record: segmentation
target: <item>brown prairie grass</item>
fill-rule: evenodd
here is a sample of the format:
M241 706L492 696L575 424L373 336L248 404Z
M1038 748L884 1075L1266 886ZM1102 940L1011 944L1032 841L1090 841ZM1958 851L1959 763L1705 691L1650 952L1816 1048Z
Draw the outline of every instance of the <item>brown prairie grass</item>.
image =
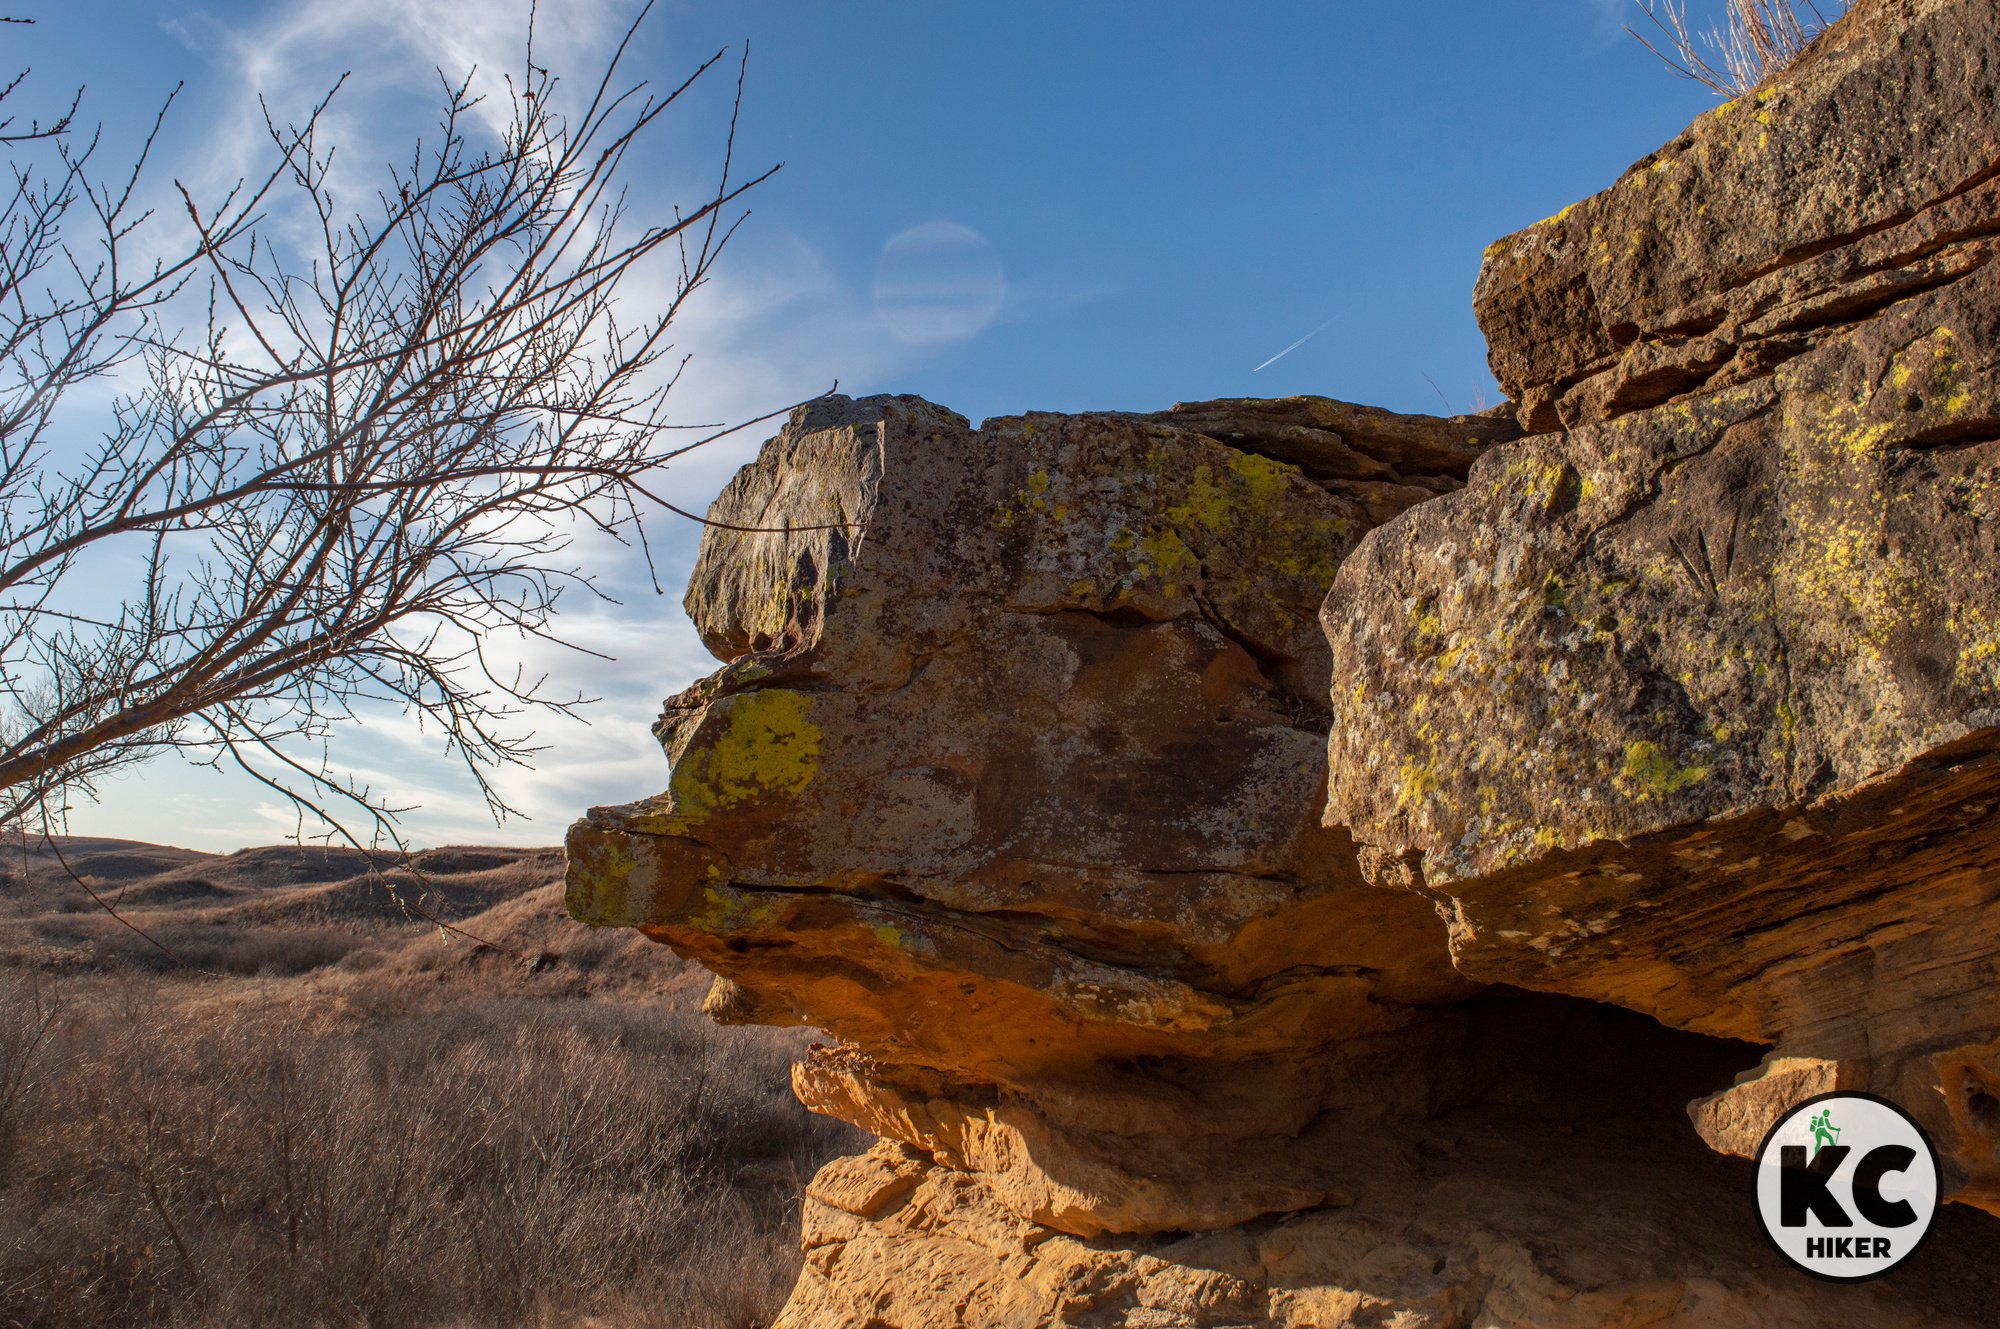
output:
M502 935L485 947L410 924L356 923L349 908L322 914L275 893L251 902L284 921L224 925L181 909L139 913L187 949L213 932L210 964L192 974L88 916L18 919L21 927L72 920L90 934L67 944L41 937L39 967L18 950L0 980L0 1327L46 1329L123 1325L187 1329L494 1329L517 1326L611 1329L740 1329L769 1323L796 1273L800 1193L819 1163L858 1144L851 1130L803 1112L787 1088L800 1034L714 1027L693 1008L700 982L664 949L589 933L561 918L545 873L541 884L465 919ZM297 881L284 890L299 897L325 886Z
M1626 29L1679 76L1697 81L1728 98L1744 97L1796 62L1806 48L1849 7L1845 0L1726 0L1722 24L1700 33L1688 14L1687 0L1633 0L1654 31L1652 38L1635 28Z

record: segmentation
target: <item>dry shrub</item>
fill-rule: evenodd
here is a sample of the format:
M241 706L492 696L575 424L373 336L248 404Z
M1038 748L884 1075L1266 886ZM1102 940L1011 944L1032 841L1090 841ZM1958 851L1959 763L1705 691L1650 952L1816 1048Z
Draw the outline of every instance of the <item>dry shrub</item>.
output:
M50 1034L61 1011L50 982L37 976L8 974L0 978L0 1178L11 1172L24 1110L37 1093L39 1078L49 1061Z
M230 920L191 923L178 920L160 923L147 920L143 935L99 917L86 916L95 929L81 948L91 966L101 968L127 967L164 974L183 968L213 974L292 976L339 963L345 956L369 943L373 934L355 928L326 925L263 929L239 925Z
M1726 25L1698 34L1688 17L1686 0L1634 0L1654 30L1658 43L1644 33L1627 28L1677 74L1701 83L1730 98L1744 96L1796 61L1811 41L1847 8L1845 0L1829 0L1824 9L1812 0L1726 0Z
M804 1114L785 1088L796 1043L759 1031L719 1030L690 1013L626 1003L479 1000L363 1023L307 1002L245 999L197 1009L158 978L125 979L120 1000L80 1003L46 1021L32 1049L0 1036L0 1101L16 1143L0 1177L0 1325L56 1329L107 1324L211 1327L572 1325L587 1317L609 1329L722 1329L768 1323L797 1270L796 1224L802 1186L818 1163L856 1143L847 1128ZM0 989L0 1030L24 1029L41 1017L26 984Z

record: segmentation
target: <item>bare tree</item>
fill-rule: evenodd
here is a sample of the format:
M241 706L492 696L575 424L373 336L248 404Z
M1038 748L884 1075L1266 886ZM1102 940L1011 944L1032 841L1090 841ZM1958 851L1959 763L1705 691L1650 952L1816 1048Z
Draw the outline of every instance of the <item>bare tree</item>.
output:
M0 229L0 827L56 819L103 774L168 750L244 771L293 803L304 827L358 825L397 844L395 806L337 771L327 739L377 702L398 707L441 735L499 817L510 811L490 777L536 752L524 716L571 711L583 700L501 664L495 638L564 641L552 619L563 591L594 592L591 575L567 552L576 531L593 528L642 546L647 473L717 435L672 435L662 405L680 370L665 334L743 219L737 200L771 172L740 182L731 171L743 68L714 187L687 210L635 226L620 179L637 145L722 57L720 52L664 96L617 84L632 31L571 116L533 49L490 104L442 72L440 126L357 208L336 199L322 102L298 125L265 114L269 169L210 200L174 181L175 209L157 217L140 202L158 122L129 170L98 172L99 139L79 140L70 115L1 134L15 166ZM620 286L650 259L674 274L664 307L627 322L615 307ZM273 215L286 217L286 244L273 243Z
M1628 25L1628 31L1681 77L1702 83L1725 97L1739 97L1756 89L1772 75L1791 65L1819 33L1846 8L1845 3L1830 4L1831 17L1811 0L1727 0L1727 26L1698 35L1688 19L1686 0L1633 0L1653 28L1658 42Z

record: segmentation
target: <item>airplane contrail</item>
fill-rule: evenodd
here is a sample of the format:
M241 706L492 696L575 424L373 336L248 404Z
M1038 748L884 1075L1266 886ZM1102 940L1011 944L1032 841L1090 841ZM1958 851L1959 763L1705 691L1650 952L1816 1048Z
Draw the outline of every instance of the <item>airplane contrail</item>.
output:
M1336 319L1330 318L1253 369L1253 373L1257 372L1289 354L1310 340Z

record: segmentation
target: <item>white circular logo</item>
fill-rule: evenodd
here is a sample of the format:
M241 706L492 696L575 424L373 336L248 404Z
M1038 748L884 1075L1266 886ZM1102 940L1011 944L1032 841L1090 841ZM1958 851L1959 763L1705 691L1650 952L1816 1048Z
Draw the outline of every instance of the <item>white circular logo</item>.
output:
M1816 1096L1792 1108L1767 1134L1757 1154L1756 1203L1762 1229L1779 1253L1802 1271L1833 1281L1857 1282L1881 1276L1913 1254L1932 1228L1940 1201L1940 1174L1936 1153L1923 1129L1901 1108L1877 1096L1848 1091Z

